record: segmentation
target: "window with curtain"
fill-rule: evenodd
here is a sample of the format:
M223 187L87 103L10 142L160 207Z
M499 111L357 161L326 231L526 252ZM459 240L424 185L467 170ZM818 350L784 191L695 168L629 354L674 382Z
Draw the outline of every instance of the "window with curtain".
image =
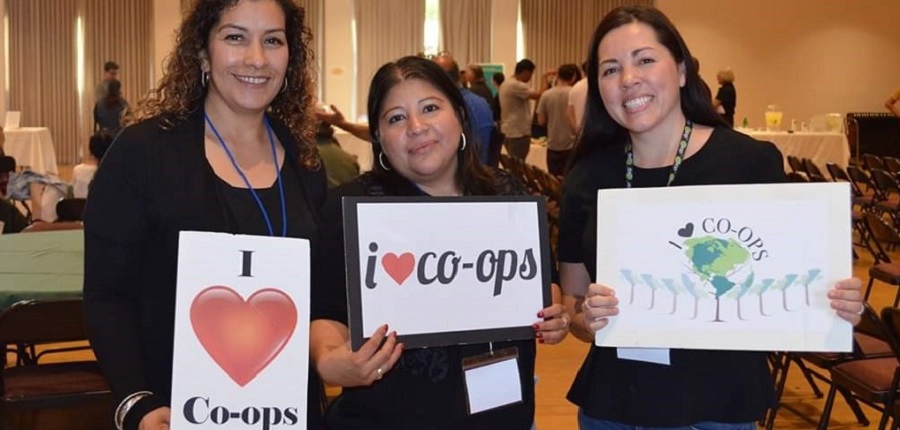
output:
M93 127L94 88L101 76L103 63L108 60L115 60L121 67L119 77L123 85L123 95L132 105L149 89L151 32L147 16L152 16L151 0L7 0L9 24L9 57L10 103L8 109L22 111L23 126L47 126L52 133L58 164L74 164L81 161L80 156Z
M443 45L441 49L450 52L461 68L472 63L482 63L490 61L491 31L491 0L445 0L440 2L440 25Z
M653 6L653 0L557 0L553 1L537 0L520 0L521 22L524 41L524 56L534 61L537 66L536 75L541 75L544 71L568 63L580 64L586 60L589 41L597 24L610 11L619 6L639 4ZM532 83L536 88L539 84L535 78Z
M381 65L407 55L414 55L423 51L424 43L423 39L424 32L425 10L424 0L355 0L357 75L357 112L365 113L370 81Z

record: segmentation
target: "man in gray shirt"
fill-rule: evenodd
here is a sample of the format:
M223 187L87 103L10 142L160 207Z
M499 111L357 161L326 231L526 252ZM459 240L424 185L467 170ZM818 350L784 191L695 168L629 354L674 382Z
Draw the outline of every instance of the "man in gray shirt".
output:
M567 116L568 100L572 85L577 76L577 66L573 64L566 64L559 67L555 86L543 93L539 100L537 108L537 120L539 125L546 126L548 130L547 143L547 165L549 173L558 176L562 176L575 142L575 135L569 125Z
M556 72L550 71L544 74L539 91L533 91L529 84L536 66L530 59L523 59L516 64L514 75L501 86L499 92L499 99L501 110L501 130L505 136L504 144L509 155L524 160L528 154L531 136L531 111L529 101L539 99L542 93L548 88L549 84L547 77Z

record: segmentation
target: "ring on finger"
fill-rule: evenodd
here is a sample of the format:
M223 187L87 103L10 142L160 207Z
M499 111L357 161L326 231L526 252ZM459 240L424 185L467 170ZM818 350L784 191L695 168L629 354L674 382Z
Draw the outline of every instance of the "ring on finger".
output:
M862 315L865 311L865 304L864 306L861 302L860 307L860 308L858 312L855 312L859 315Z
M383 375L383 369L380 367L376 369L376 371L377 375L376 380L378 380L382 379Z

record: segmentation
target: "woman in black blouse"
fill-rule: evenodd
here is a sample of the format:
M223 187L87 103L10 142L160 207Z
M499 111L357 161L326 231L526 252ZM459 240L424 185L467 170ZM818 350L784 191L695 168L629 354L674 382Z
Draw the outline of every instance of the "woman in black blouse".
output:
M369 123L376 163L374 170L355 181L333 190L323 211L325 226L323 232L328 298L323 301L323 317L312 322L311 354L323 381L346 388L325 414L329 429L469 429L528 429L533 424L535 341L493 342L493 348L518 347L518 367L523 402L473 414L468 414L462 359L489 352L489 344L475 344L445 347L406 349L386 326L381 326L357 352L349 348L341 202L343 196L376 195L414 196L515 195L525 194L523 184L508 174L482 166L477 159L477 149L465 141L471 133L461 92L439 66L428 60L417 57L405 57L381 67L373 78L368 100ZM567 335L568 319L559 303L534 312L539 319L534 324L536 337L542 342L557 343Z
M717 81L720 86L713 101L713 105L717 110L727 125L734 127L734 117L736 106L736 90L734 86L735 75L731 69L722 69L717 74Z
M85 214L85 255L84 300L90 340L119 405L114 418L119 429L169 429L178 234L186 230L309 238L315 259L318 242L318 210L324 199L326 177L320 166L312 137L314 122L309 120L312 103L309 34L303 11L291 0L198 0L182 23L177 36L177 44L159 86L139 108L138 122L124 129L106 154L95 176ZM310 371L308 428L321 429L321 382Z
M596 278L597 217L597 189L612 188L785 182L781 155L772 143L755 141L722 125L710 102L710 93L700 78L687 46L671 22L658 10L641 5L616 8L599 23L590 46L588 62L589 89L584 129L562 194L558 251L564 302L573 316L572 333L588 343L621 311L614 289L591 281ZM765 353L744 351L670 350L668 364L620 358L616 348L592 346L567 397L579 406L579 423L582 430L632 430L637 427L659 429L756 430L756 422L774 402L772 379L767 367ZM858 278L840 281L827 295L838 316L856 324L863 308Z

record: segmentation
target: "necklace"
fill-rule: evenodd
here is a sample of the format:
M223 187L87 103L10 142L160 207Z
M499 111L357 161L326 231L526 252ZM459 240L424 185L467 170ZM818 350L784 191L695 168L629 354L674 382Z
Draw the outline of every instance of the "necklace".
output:
M237 163L232 153L219 133L208 115L204 113L205 120L223 148L228 156L234 168L244 182L258 206L268 229L270 236L274 236L274 230L269 215L258 194L251 185L248 179ZM274 161L275 169L281 204L282 224L282 237L287 237L287 227L286 206L283 186L280 171L278 164L272 129L268 118L264 117L268 138Z
M686 119L683 133L680 141L678 147L672 168L672 170L669 174L666 186L670 186L673 181L682 162L692 132L693 124L691 120ZM625 148L626 154L626 188L632 188L634 159L633 146L630 139Z

